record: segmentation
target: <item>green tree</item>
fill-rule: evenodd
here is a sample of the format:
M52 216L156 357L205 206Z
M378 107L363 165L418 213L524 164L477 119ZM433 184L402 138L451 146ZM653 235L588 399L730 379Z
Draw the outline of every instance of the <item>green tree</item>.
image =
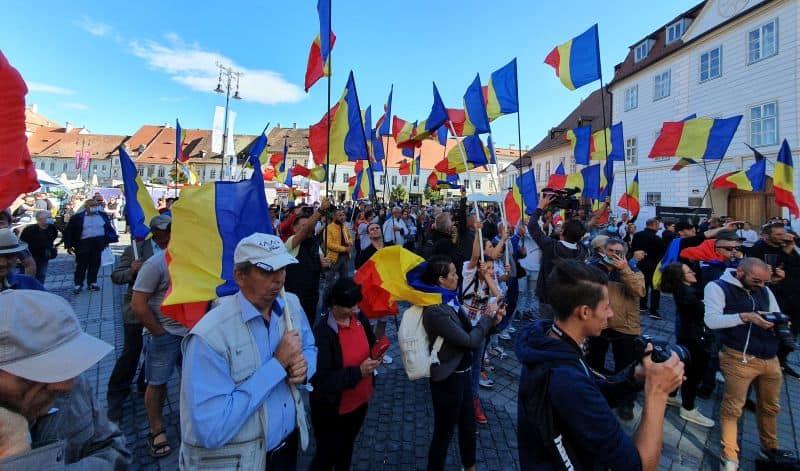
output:
M390 201L404 201L407 195L407 191L402 185L398 185L391 189L390 197Z
M433 203L443 200L443 196L439 190L433 190L428 183L424 188L423 195L426 201Z
M185 174L181 168L177 168L177 181L176 179L176 168L174 164L169 167L170 168L169 172L170 182L177 182L177 184L183 184L188 182L187 178Z

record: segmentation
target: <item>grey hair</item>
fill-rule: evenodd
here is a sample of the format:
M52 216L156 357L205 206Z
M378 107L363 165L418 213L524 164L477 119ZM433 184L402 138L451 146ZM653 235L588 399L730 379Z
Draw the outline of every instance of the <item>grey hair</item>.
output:
M450 214L446 212L441 212L435 217L435 221L434 226L437 231L445 233L449 230Z
M627 254L628 248L627 244L622 240L618 238L612 237L607 239L604 245L605 250L606 249L611 245L622 245L624 253Z
M35 216L36 220L37 219L42 216L48 217L48 219L51 215L50 211L44 210L43 210L36 211Z
M745 272L750 273L752 269L759 268L764 269L771 270L771 266L762 260L754 257L747 257L740 262L738 266L740 268Z

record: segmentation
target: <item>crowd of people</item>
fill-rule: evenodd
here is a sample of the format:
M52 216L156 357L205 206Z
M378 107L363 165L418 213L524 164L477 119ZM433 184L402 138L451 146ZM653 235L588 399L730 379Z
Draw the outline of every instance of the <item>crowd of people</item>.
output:
M386 352L388 319L367 319L357 306L368 295L352 275L384 247L400 246L426 259L420 282L443 300L422 310L422 323L435 356L428 378L434 417L426 469L442 470L455 432L463 468L476 469L476 427L489 423L478 392L493 389L494 364L512 345L520 364L517 428L521 469L657 469L666 407L678 407L681 419L702 427L714 427L714 420L698 411L697 398L709 399L717 387L723 388L720 415L722 469L737 469L739 461L737 419L750 407L757 413L762 459L770 463L792 463L794 453L779 448L777 426L783 377L800 377L787 360L800 330L800 251L789 221L774 218L759 227L715 215L698 221L648 219L641 230L627 214L609 223L587 208L559 215L554 195L542 194L537 208L515 226L507 226L498 206L470 204L465 199L431 205L358 203L335 206L332 201L269 207L275 235L253 234L238 243L233 258L233 275L240 292L212 302L206 315L190 330L160 310L171 283L164 251L170 242L172 201L165 200L149 223L151 237L127 246L113 267L112 282L127 287L122 299L123 345L108 383L106 411L101 411L79 376L112 348L82 332L67 302L44 291L48 261L57 256L56 239L75 257L74 292L97 290L102 254L117 238L124 201L105 202L100 194L72 201L58 211L61 228L38 196L24 197L19 207L33 213L32 223L17 233L9 229L15 217L10 210L0 213L0 345L0 464L43 469L59 461L100 463L109 468L124 468L131 458L117 427L134 386L143 394L148 423L147 449L155 459L170 455L178 448L181 469L296 469L298 449L316 443L311 470L348 469L383 364L394 361ZM675 346L642 335L642 315L663 323L660 300L662 291L675 299ZM169 380L176 371L180 376L181 441L170 444L162 414ZM628 436L618 423L635 419L637 397L642 404L637 434ZM756 389L756 402L749 400L749 389ZM70 432L86 422L81 433Z

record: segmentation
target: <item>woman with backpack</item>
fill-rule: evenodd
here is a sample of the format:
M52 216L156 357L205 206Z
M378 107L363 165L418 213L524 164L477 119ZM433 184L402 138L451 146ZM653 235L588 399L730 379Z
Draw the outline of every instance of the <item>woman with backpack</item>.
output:
M455 264L448 257L438 255L429 259L420 280L433 291L442 293L443 303L425 307L422 316L423 325L431 342L441 336L443 342L438 354L439 363L430 366L430 385L434 415L434 428L429 451L427 467L429 471L443 469L450 440L457 424L459 431L459 449L463 468L474 471L476 459L476 425L471 383L472 351L481 347L490 331L505 316L505 309L492 302L474 326L460 309L457 297L459 279Z
M368 404L373 391L374 370L382 361L372 359L370 353L376 339L368 320L356 305L362 300L361 287L350 278L341 278L334 284L326 301L327 314L319 319L314 328L314 336L318 350L316 373L311 381L314 388L310 395L311 415L316 444L316 452L310 466L310 470L349 470L354 443L366 416Z

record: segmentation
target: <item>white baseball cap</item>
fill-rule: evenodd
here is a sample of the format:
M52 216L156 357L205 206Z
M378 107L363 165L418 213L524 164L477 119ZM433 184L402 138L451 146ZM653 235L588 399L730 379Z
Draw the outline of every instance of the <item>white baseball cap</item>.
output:
M83 332L70 304L62 297L46 292L35 290L7 290L0 293L0 369L19 377L42 383L55 383L75 378L95 364L113 349L112 345Z
M261 233L255 233L242 239L236 247L234 254L234 263L239 263L248 262L265 271L277 271L290 264L298 263L297 259L289 254L283 241L278 237L273 235Z

